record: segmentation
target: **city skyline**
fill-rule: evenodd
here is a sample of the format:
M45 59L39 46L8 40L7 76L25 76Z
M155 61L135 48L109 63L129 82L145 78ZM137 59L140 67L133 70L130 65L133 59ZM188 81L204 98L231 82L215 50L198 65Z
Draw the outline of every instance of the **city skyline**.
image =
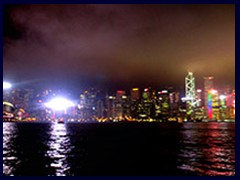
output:
M202 86L204 76L214 76L218 86L234 86L235 76L235 5L129 5L125 4L119 5L84 5L4 5L4 31L3 78L13 82L29 84L33 83L44 86L50 86L83 88L94 86L107 89L128 89L132 87L138 87L142 88L147 86L160 87L172 86L185 88L183 78L188 71L195 73L197 86Z
M50 89L46 89L42 92L27 88L21 89L15 88L11 88L11 84L4 82L3 111L3 118L5 122L11 121L16 122L29 122L33 121L44 122L54 122L57 120L67 122L116 122L120 121L131 122L133 121L144 122L180 122L223 121L235 120L235 89L218 89L214 88L213 76L206 78L204 84L204 89L195 89L195 85L193 73L189 72L185 78L186 82L185 96L183 97L180 92L170 89L161 89L144 88L146 89L133 88L127 91L119 90L112 94L106 93L93 88L84 90L79 94L77 99L72 98L70 94L63 93L63 92Z

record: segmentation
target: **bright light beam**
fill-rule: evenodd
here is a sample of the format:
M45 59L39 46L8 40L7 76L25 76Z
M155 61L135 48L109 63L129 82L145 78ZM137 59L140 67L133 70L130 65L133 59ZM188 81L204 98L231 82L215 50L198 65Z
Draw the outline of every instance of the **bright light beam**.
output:
M13 86L11 84L7 82L3 82L3 90L9 89Z
M58 97L53 99L47 103L45 103L45 106L54 110L58 111L65 110L70 107L74 106L74 102L73 104L71 101L66 99L62 97Z

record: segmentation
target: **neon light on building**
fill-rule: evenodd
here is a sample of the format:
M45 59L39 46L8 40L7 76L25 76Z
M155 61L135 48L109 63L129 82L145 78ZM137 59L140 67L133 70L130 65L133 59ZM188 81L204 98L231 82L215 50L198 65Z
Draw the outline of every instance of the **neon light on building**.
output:
M212 95L210 92L208 95L208 118L211 119L212 119Z
M204 106L206 110L206 114L208 117L208 99L209 89L210 91L213 87L213 77L204 77Z

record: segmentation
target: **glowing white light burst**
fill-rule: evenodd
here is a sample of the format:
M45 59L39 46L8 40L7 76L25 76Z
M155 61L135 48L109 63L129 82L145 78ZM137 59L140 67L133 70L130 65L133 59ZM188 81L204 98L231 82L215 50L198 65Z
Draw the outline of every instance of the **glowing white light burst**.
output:
M47 103L45 103L45 106L54 110L59 110L57 111L64 110L65 110L70 107L74 106L74 102L73 104L70 100L68 100L62 97L58 97L53 99Z
M11 84L7 82L3 82L3 89L6 90L4 89L9 89L13 86Z

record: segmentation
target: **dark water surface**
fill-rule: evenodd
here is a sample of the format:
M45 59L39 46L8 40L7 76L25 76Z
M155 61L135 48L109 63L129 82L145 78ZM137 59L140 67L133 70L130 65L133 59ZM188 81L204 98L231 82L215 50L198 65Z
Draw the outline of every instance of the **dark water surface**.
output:
M67 124L27 123L11 123L3 122L3 175L18 175L56 176L101 175L207 175L219 175L230 176L235 175L235 123L185 123L181 124L173 123L144 123L82 124L75 123Z

